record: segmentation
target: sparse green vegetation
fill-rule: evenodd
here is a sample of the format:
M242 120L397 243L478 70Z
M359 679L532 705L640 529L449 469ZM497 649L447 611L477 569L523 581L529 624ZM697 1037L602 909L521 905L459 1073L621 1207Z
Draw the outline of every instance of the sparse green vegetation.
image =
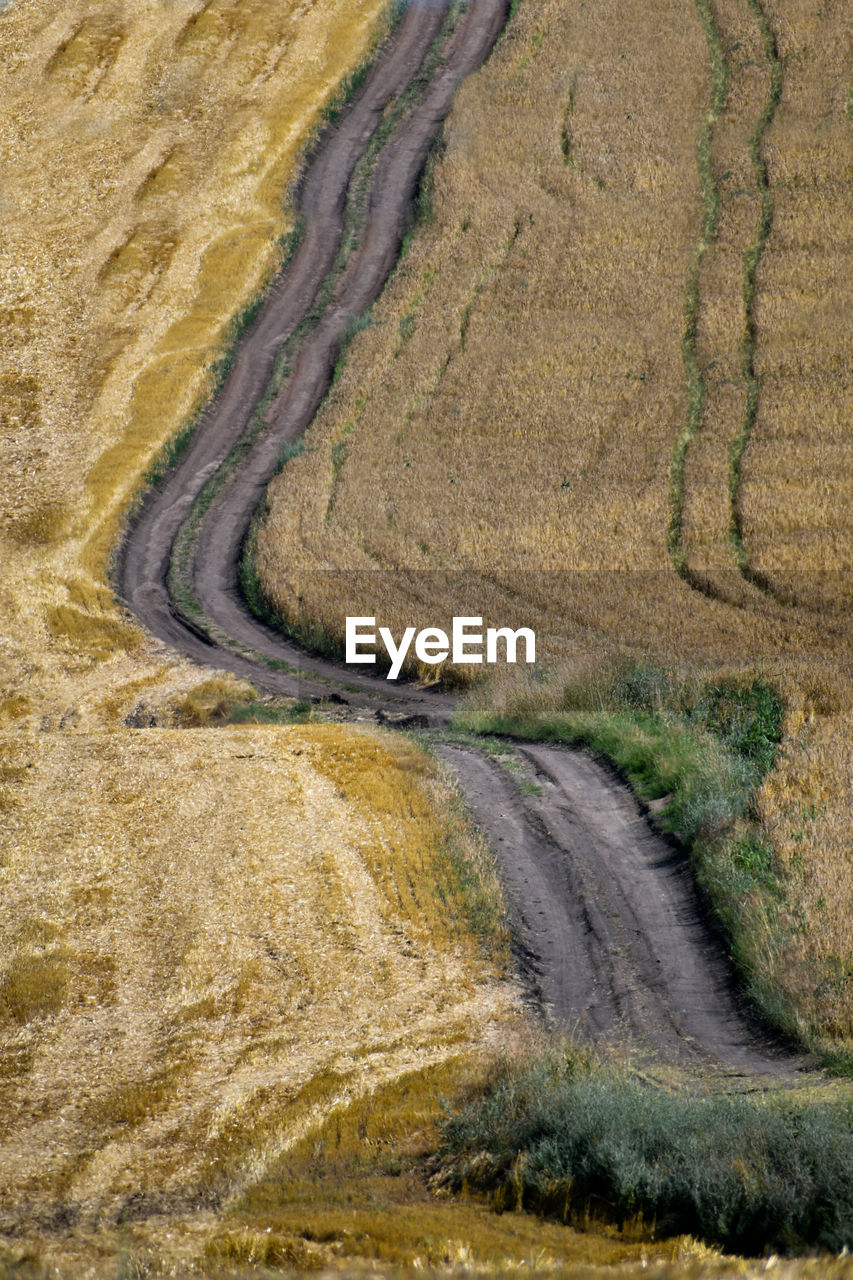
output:
M306 723L312 718L312 703L304 699L294 699L285 706L279 703L251 702L235 706L229 711L227 723L233 725Z
M674 447L670 478L670 511L666 537L668 551L674 568L681 576L687 572L683 536L683 510L686 457L690 444L700 427L705 406L706 388L697 353L697 330L700 302L699 288L703 259L715 236L720 210L720 199L712 164L712 149L715 125L723 109L729 84L728 63L710 0L695 0L702 23L711 61L711 92L709 106L701 125L697 150L697 159L702 195L701 229L688 268L684 314L685 320L681 348L687 384L687 422Z
M369 327L372 322L370 312L368 311L360 315L351 316L347 323L340 340L337 356L332 376L332 386L336 383L342 371L345 362L348 349L353 340L358 333Z
M793 1252L816 1248L838 1253L853 1241L853 1209L849 1195L853 1172L853 1116L825 1106L786 1102L785 1098L675 1094L639 1083L570 1049L553 1049L504 1068L486 1095L451 1115L444 1125L445 1179L454 1187L487 1190L497 1208L525 1208L566 1221L582 1221L590 1213L641 1226L654 1237L686 1231L727 1250L754 1256L770 1250Z
M179 722L187 727L201 727L224 722L238 710L249 704L256 695L251 686L223 679L211 679L198 684L185 695L178 706Z

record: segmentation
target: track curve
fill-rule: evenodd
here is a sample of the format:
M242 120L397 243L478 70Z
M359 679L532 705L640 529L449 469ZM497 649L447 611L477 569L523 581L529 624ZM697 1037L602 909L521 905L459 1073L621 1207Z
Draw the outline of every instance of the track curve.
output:
M484 63L506 21L509 0L473 0L457 11L449 0L411 0L355 98L318 144L298 190L296 204L305 232L238 348L228 380L205 413L186 453L160 486L145 496L119 554L116 589L143 624L162 641L198 662L234 672L269 692L347 703L351 715L438 729L450 723L455 699L446 692L389 682L310 655L250 614L239 587L239 566L250 523L279 464L281 445L301 437L325 394L347 323L375 300L396 261L420 175L460 80ZM675 1062L717 1064L733 1075L792 1074L803 1064L754 1029L740 1006L727 960L703 917L684 858L655 836L627 788L593 761L555 746L520 746L518 751L537 782L525 791L493 760L470 747L446 743L438 746L502 862L508 899L536 999L552 1020L592 1040L628 1044ZM372 167L357 245L340 267L353 176L387 114L397 106L400 117ZM307 320L311 322L293 357L291 372L252 428L252 418L270 388L279 351ZM176 545L186 540L180 564L184 595L175 589Z
M247 612L239 587L239 565L250 522L279 466L282 443L295 441L308 426L328 387L337 352L352 316L362 314L378 295L397 258L417 186L431 146L450 107L458 82L484 62L505 22L508 0L471 0L448 35L445 27L455 12L450 0L413 0L377 58L362 87L333 130L321 140L297 194L296 209L306 228L291 261L273 284L255 322L246 332L223 390L205 412L188 450L160 487L147 494L121 549L117 572L118 592L151 632L194 659L234 671L275 692L320 698L342 683L339 668L309 655ZM264 422L239 466L229 473L199 526L187 572L195 609L180 606L168 584L175 542L209 481L221 471L250 426L252 416L272 380L279 350L306 320L323 290L331 296L296 353L291 373L265 412ZM338 274L334 269L345 235L348 192L356 168L387 112L419 76L426 80L379 155L370 182L365 219L357 247ZM427 723L448 721L453 700L441 692L415 691L357 673L347 673L347 701L354 706L390 705ZM438 57L434 46L446 33Z
M545 744L516 744L516 765L511 771L498 761L448 741L437 749L459 780L472 813L499 856L520 964L536 1002L551 1023L567 1028L579 1039L633 1050L646 1057L684 1066L721 1070L731 1079L760 1076L789 1077L807 1064L777 1042L754 1021L736 989L730 964L707 919L684 853L655 832L629 788L609 770L580 752Z

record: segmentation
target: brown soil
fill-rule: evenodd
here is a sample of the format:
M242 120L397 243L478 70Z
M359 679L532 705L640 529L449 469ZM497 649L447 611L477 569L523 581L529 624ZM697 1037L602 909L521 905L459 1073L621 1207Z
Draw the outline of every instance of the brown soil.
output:
M499 854L521 967L535 998L553 1022L571 1030L579 1039L626 1047L685 1066L722 1067L729 1079L758 1073L787 1074L805 1063L792 1058L752 1023L735 990L731 968L704 915L684 853L653 831L630 790L601 764L579 753L553 746L520 744L516 749L529 774L523 782L500 763L453 744L439 750L461 784L474 817Z

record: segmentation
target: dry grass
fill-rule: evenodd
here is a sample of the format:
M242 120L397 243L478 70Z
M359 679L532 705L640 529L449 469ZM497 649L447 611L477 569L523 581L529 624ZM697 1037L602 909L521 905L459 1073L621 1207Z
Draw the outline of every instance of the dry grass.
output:
M786 750L758 793L758 814L785 874L786 912L785 931L760 940L770 945L767 958L770 971L793 1005L800 1009L804 1022L826 1037L853 1042L853 956L849 923L853 909L853 877L850 872L853 843L850 824L853 795L853 764L849 745L853 739L853 721L849 685L843 687L843 704L832 714L815 715L808 696L803 697L801 679L790 684Z
M325 726L74 734L5 738L7 766L0 928L8 942L0 968L2 1040L0 1167L3 1230L37 1234L62 1221L89 1230L127 1214L174 1213L218 1202L259 1176L275 1158L329 1114L399 1075L443 1062L489 1043L518 1006L514 988L502 980L502 934L494 923L485 948L469 929L465 910L473 888L454 874L448 847L471 839L459 825L451 793L433 765L406 740ZM481 859L477 893L491 903L498 892L492 871Z
M345 613L376 614L398 634L408 624L445 626L453 614L483 614L488 625L535 625L542 657L575 668L616 647L713 669L759 663L783 681L790 703L783 758L761 793L762 816L782 859L796 830L802 915L774 965L810 1022L825 1034L853 1036L850 843L850 712L853 707L848 600L838 570L851 567L845 522L853 492L838 433L849 391L842 357L846 318L840 299L850 269L840 230L853 136L846 116L849 40L843 7L731 0L661 10L607 0L578 12L543 0L523 5L495 58L459 95L434 174L433 212L349 352L348 365L310 431L307 445L272 486L270 516L257 541L257 562L269 596L285 616L302 611L340 637ZM691 417L682 341L691 307L696 318L695 354L706 397L687 450L682 495L685 575L674 572L668 552L673 451ZM747 577L732 550L731 448L742 429L751 386L759 396L737 490ZM710 51L701 17L706 11L728 66L728 84L704 154L698 144L712 93ZM703 243L703 206L715 191L719 204L711 241ZM786 61L776 103L768 31ZM766 193L776 209L768 236L761 232ZM756 574L770 576L770 594L751 584ZM801 823L798 805L821 814ZM757 252L752 298L747 268Z
M561 5L546 2L522 9L495 59L461 92L449 126L447 153L435 170L434 221L415 242L374 314L374 324L352 342L349 367L311 434L317 451L289 462L277 492L290 495L275 506L259 555L286 539L299 558L296 569L330 568L515 572L623 567L645 570L667 566L658 528L665 523L667 456L683 405L679 345L684 267L695 227L694 119L704 99L702 27L673 7L671 57L649 40L648 22L640 5L616 18L607 5L577 21ZM292 583L269 572L268 583L286 601ZM573 164L563 162L562 128L571 128ZM600 522L596 496L606 488L611 521ZM335 475L331 450L343 439L347 449ZM335 501L326 521L332 477ZM574 105L566 124L570 86Z

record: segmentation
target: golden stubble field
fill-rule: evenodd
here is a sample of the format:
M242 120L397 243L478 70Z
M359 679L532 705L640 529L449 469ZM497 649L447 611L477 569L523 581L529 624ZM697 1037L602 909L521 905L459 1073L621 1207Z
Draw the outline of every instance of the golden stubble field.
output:
M319 112L349 70L367 55L384 19L385 0L270 4L227 0L53 5L31 0L5 7L0 17L0 53L4 77L4 109L0 126L4 233L0 253L0 415L3 461L0 483L3 633L0 717L33 725L70 715L89 687L101 691L118 679L140 679L146 664L138 654L122 665L122 656L140 649L141 635L120 617L104 581L108 559L124 511L161 446L177 432L210 389L212 363L221 351L230 320L253 296L278 261L280 239L291 226L285 196Z
M848 110L851 33L843 5L727 0L654 8L607 1L576 11L555 0L522 5L508 36L483 72L460 92L433 175L432 213L349 352L348 364L297 456L271 487L270 513L256 544L258 565L272 601L286 617L309 616L340 635L344 613L375 613L398 634L406 624L446 626L453 614L484 614L487 624L535 625L543 658L583 666L615 647L715 670L757 665L779 676L790 702L782 755L757 798L764 831L786 873L792 920L771 968L810 1021L831 1036L853 1037L850 856L853 795L849 512L853 503L853 473L842 430L853 406L844 355L851 341L850 250L839 228L849 219L853 132ZM715 103L716 58L726 63L726 90ZM738 441L743 455L736 484L731 456ZM679 440L687 446L680 471L673 454Z
M3 789L3 818L10 837L3 855L0 930L5 941L0 992L2 1131L0 1135L0 1231L32 1240L63 1224L84 1235L129 1216L179 1218L229 1199L331 1114L371 1089L500 1042L504 1025L518 1009L518 995L504 976L500 899L487 854L468 831L439 772L413 744L334 726L240 729L121 731L19 738L7 755L16 778ZM473 905L492 923L486 952L470 931L466 911ZM463 858L482 870L476 903L463 889Z

